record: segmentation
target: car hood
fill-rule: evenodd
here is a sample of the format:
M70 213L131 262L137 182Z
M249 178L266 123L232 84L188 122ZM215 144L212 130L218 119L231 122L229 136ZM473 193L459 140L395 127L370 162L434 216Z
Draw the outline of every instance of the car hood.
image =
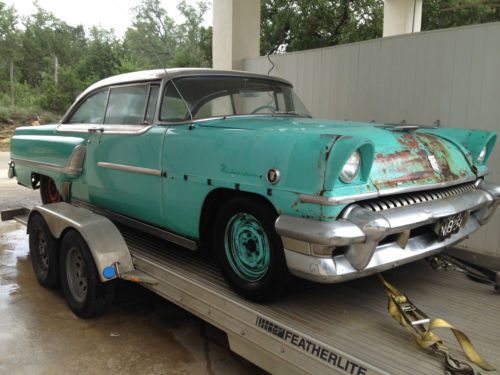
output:
M422 185L430 185L446 182L471 180L476 176L464 149L438 134L439 129L417 128L404 129L393 125L323 120L293 117L250 116L248 117L229 117L223 120L202 122L201 126L218 127L258 132L264 139L266 134L274 134L271 138L276 139L275 135L279 134L302 133L308 136L303 139L309 139L314 133L319 137L331 138L330 151L326 153L326 157L330 156L327 169L339 169L338 164L343 165L343 161L338 160L339 153L333 151L341 148L345 153L355 151L344 145L366 143L373 146L373 159L370 171L365 181L360 181L381 190ZM338 178L338 173L326 171L323 190L330 190L343 184ZM360 141L353 143L353 138Z

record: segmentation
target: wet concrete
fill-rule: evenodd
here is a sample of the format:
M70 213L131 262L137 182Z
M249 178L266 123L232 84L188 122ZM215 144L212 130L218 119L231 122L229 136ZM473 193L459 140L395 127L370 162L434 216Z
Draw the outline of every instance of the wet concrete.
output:
M39 192L28 188L22 187L18 185L15 179L11 180L7 178L8 163L10 159L10 152L0 152L0 210L11 208L13 208L20 203L28 207L30 207L41 203Z
M13 222L0 223L0 374L231 374L261 374L261 370L230 351L224 333L187 312L139 286L123 283L119 285L115 302L111 311L107 315L89 320L80 320L68 308L61 291L46 289L38 284L32 271L25 227ZM38 202L38 193L17 185L13 180L6 180L5 153L0 153L0 209L22 205L30 206Z

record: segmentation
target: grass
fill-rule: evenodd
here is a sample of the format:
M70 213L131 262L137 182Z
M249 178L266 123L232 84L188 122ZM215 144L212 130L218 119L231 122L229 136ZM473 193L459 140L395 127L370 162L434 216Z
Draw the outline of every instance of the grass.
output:
M22 107L0 106L0 151L9 151L10 141L16 127L24 125L32 125L34 120L38 118L39 123L42 125L44 124L57 123L61 117L61 115L41 110L39 107Z
M41 119L40 123L44 123L45 124L58 122L61 116L61 115L46 111L43 110L38 107L22 107L0 106L0 125L5 124L27 125L32 123L33 119L37 116Z

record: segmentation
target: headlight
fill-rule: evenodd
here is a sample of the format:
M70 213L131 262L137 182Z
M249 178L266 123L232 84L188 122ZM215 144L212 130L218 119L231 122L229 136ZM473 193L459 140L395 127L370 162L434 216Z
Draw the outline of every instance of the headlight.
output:
M361 158L359 152L355 151L349 158L346 162L340 174L340 179L345 183L350 183L356 178L359 173L360 168L361 164Z
M481 151L477 159L477 163L483 163L485 159L487 150L486 151L486 147L484 147Z

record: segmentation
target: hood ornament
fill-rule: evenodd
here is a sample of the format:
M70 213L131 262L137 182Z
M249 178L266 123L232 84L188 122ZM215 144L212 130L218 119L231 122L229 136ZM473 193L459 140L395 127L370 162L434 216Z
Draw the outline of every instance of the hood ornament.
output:
M404 120L398 123L388 123L381 125L377 126L377 127L393 131L414 131L421 128L430 129L437 128L437 126L429 126L414 124L409 124Z

